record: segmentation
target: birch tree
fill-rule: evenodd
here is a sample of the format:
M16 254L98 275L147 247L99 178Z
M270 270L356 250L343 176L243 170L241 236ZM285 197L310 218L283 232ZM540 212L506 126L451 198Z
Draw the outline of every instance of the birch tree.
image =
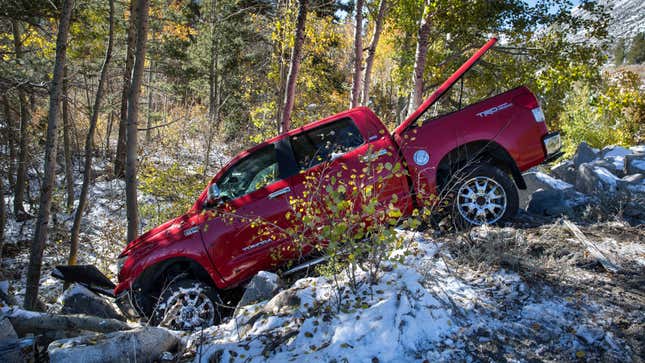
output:
M378 12L375 19L374 30L370 44L367 50L367 54L363 82L362 99L361 103L366 106L369 101L369 94L371 78L371 73L374 62L377 47L379 42L386 11L388 5L387 0L381 0L379 6Z
M290 64L285 91L285 98L279 132L285 132L290 129L291 115L293 108L295 97L295 93L296 83L301 61L303 44L305 39L305 31L307 11L307 0L299 0L299 6L296 24L294 40L294 45L291 56Z
M358 106L361 102L360 94L362 89L361 84L362 71L363 51L362 33L363 13L363 8L364 0L356 0L355 9L355 29L354 36L353 65L353 82L352 86L350 107L352 108Z

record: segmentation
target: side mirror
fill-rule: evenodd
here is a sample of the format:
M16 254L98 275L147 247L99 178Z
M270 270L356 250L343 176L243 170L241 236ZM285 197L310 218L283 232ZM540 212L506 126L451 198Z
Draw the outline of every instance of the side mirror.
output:
M207 198L204 204L205 207L210 208L217 206L222 203L222 199L220 191L216 183L214 183L209 186L207 193Z

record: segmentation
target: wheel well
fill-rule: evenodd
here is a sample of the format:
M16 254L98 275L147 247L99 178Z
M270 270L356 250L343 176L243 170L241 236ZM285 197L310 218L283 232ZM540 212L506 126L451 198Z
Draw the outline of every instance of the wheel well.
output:
M526 189L526 185L521 173L514 160L510 155L502 146L495 142L490 140L481 140L464 144L457 147L445 155L440 162L437 169L437 186L439 190L445 186L454 172L464 167L473 162L484 161L489 163L501 169L512 176L518 189Z
M201 264L189 258L183 257L171 258L155 264L147 268L138 276L133 285L132 291L137 293L138 297L136 303L139 309L147 315L152 311L153 306L164 288L179 276L188 277L198 280L216 287L208 273Z

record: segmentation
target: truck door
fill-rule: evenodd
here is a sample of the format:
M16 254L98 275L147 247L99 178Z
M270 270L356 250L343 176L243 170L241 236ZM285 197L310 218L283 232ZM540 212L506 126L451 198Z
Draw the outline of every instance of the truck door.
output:
M279 163L281 147L271 144L258 149L231 166L216 182L224 202L207 219L202 235L208 251L220 274L230 282L243 280L259 270L267 268L276 264L271 252L274 247L283 243L287 237L281 230L288 227L288 223L285 219L285 213L290 209L288 199L291 192L290 185L284 178L284 169Z
M405 177L395 178L383 178L390 172L389 168L382 168L377 172L377 163L394 165L397 160L396 151L393 146L388 134L371 137L361 132L351 117L345 117L291 136L289 140L292 148L296 163L301 172L289 178L289 182L295 197L300 199L323 200L328 186L336 187L341 184L348 186L349 181L354 181L356 185L364 187L371 186L373 190L373 195L380 199L382 208L387 207L395 193L402 193L401 186ZM299 257L298 253L307 254L313 246L298 246L297 253L291 257ZM354 200L355 209L361 206L361 200ZM303 230L312 232L308 226L303 226ZM318 210L324 210L325 205L318 205Z

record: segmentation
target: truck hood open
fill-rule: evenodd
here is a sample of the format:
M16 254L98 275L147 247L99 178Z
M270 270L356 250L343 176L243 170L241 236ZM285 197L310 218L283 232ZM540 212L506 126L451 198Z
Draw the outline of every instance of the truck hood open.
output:
M425 112L437 99L454 85L489 49L497 42L497 38L492 38L486 43L461 66L442 84L409 116L394 130L393 134L399 136Z

